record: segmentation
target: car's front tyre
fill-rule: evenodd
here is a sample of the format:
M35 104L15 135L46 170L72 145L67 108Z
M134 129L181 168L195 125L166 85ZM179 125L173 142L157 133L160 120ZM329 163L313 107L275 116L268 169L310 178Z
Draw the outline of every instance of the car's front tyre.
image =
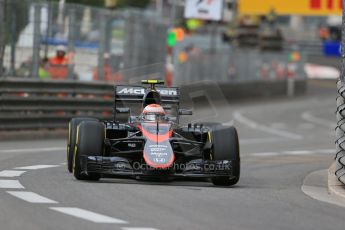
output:
M211 130L209 133L209 140L212 144L211 152L213 160L228 160L232 162L232 176L218 176L212 178L212 183L217 186L231 186L237 184L240 178L240 155L238 135L237 131L235 127L230 127L219 124L214 124L210 125Z
M104 124L97 121L83 121L78 125L77 130L76 139L76 143L73 160L73 174L77 180L91 180L95 181L100 179L100 174L83 172L81 165L82 164L81 160L81 156L102 156L104 146L105 130Z
M77 118L72 118L70 122L69 123L68 134L67 153L67 168L70 173L72 173L73 169L73 159L75 146L76 142L76 138L77 128L79 124L83 121L97 121L97 119L93 118L83 117L79 117Z

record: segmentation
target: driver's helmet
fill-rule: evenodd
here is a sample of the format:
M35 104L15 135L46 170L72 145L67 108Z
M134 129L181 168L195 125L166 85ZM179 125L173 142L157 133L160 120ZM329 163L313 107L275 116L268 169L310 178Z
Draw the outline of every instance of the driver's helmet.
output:
M142 113L142 118L145 120L152 121L156 121L165 116L166 114L162 106L157 104L150 104L145 107Z

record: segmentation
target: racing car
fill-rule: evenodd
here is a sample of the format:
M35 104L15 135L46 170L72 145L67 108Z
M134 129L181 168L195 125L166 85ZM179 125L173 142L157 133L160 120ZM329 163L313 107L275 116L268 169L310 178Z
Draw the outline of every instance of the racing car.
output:
M68 169L77 180L83 180L96 181L103 177L131 177L136 179L145 178L160 178L164 179L185 178L206 178L211 180L215 186L230 186L236 184L240 177L240 159L238 135L235 127L225 126L220 123L189 123L185 125L180 124L180 116L187 115L192 115L192 110L180 109L180 92L178 87L164 87L164 81L158 80L143 80L141 85L136 86L130 85L116 85L114 89L115 95L114 102L114 117L112 121L100 121L94 118L80 117L73 118L69 123L69 130L67 150L67 161ZM125 115L126 120L119 122L119 115ZM138 112L133 112L136 108Z

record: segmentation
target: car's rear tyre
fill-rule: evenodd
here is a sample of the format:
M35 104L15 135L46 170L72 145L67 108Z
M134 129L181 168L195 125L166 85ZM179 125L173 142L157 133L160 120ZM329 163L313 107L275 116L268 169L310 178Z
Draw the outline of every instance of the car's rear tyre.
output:
M239 143L238 136L236 128L232 127L224 126L220 124L213 124L209 125L211 130L209 137L212 144L212 156L213 160L227 160L232 161L232 177L228 176L218 176L212 178L212 184L219 186L229 186L234 185L239 182L240 176L240 156Z
M72 173L73 169L73 158L76 140L76 136L77 126L83 121L97 121L97 119L84 117L79 117L81 118L72 118L70 122L69 123L68 135L67 152L67 168L70 173Z
M105 130L104 124L97 121L82 121L77 128L77 135L75 148L73 160L73 174L77 180L91 180L95 181L100 179L101 175L96 173L88 173L82 172L81 163L81 156L102 156L104 146Z

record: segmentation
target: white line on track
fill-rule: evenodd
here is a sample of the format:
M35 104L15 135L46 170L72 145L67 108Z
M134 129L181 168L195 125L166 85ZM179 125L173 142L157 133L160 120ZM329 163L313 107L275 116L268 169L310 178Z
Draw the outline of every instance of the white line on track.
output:
M255 138L241 139L239 140L240 144L247 144L245 145L253 144L270 143L279 141L283 141L287 139L285 138L278 137L276 138Z
M8 149L0 150L0 153L8 153L25 152L43 152L56 151L60 151L65 150L65 148L57 147L53 147L49 148L40 148L24 149Z
M157 230L159 229L153 228L149 228L135 227L124 227L120 229L125 230Z
M255 129L268 133L279 136L295 140L299 140L303 139L303 136L293 133L269 127L259 124L252 120L244 116L239 112L237 111L238 112L234 112L233 117L234 115L235 120L253 129Z
M325 149L323 150L317 150L317 153L326 154L333 154L334 153L335 155L336 150L334 149Z
M283 154L290 155L304 155L313 154L313 151L305 150L297 150L295 151L286 151L282 152Z
M0 171L0 177L18 177L22 175L22 174L26 172L26 171L10 170L2 170L4 171Z
M261 157L262 155L262 157L267 156L276 156L280 154L276 152L264 152L260 153L256 153L248 154L252 156L257 156Z
M221 123L226 126L233 126L234 125L234 121L232 120L224 123Z
M306 112L304 112L301 116L303 119L308 121L309 122L320 125L325 126L333 130L336 126L335 120L334 122L325 119L319 118L318 118L314 116L308 111Z
M59 203L55 201L42 196L38 194L32 192L22 191L7 191L9 194L23 200L29 202L29 203L50 204L54 204Z
M274 152L270 152L252 153L247 154L251 156L261 157L278 156L297 155L304 155L321 154L331 155L336 151L333 149L321 149L319 150L300 150L288 151Z
M50 209L58 212L62 213L79 218L90 221L96 223L100 223L119 224L125 224L129 223L123 220L119 219L118 219L100 214L82 209L73 207L50 207Z
M0 180L0 188L13 189L24 189L24 186L22 185L21 184L18 180Z
M25 170L35 170L39 169L52 168L61 166L59 165L33 165L31 166L17 167L14 169Z

